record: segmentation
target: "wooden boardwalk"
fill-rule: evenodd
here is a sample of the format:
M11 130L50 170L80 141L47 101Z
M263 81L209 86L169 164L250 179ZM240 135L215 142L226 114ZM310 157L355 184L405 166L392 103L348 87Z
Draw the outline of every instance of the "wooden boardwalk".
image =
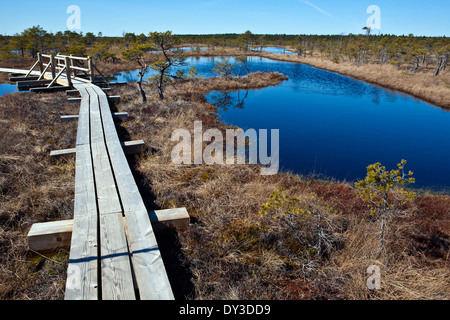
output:
M140 299L159 300L173 299L173 295L146 207L136 184L118 136L106 94L98 87L89 83L73 85L80 92L82 99L80 108L76 149L76 169L74 221L68 275L80 275L83 280L80 287L75 278L67 282L66 299L81 299L85 300L96 299L114 300L121 299L136 299L134 276Z
M65 300L172 300L174 297L147 209L140 194L125 154L122 143L119 139L107 96L101 88L91 83L92 77L87 79L72 77L70 68L68 73L57 76L42 69L39 77L58 83L64 87L69 84L79 92L81 97L79 115L73 118L78 120L78 128L76 142L76 161L74 219L70 222L58 222L51 233L55 234L70 225L71 243L67 282L65 296ZM36 73L24 70L0 69L2 71L36 77Z

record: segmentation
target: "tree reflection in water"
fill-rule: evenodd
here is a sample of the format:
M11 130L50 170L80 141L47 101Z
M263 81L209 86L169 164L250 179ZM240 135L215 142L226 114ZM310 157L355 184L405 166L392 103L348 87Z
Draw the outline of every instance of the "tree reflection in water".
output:
M245 100L247 99L249 92L248 88L247 90L240 90L232 92L230 91L219 91L215 93L211 96L212 102L213 104L223 111L227 111L231 108L244 109L245 105ZM243 91L246 94L242 94Z

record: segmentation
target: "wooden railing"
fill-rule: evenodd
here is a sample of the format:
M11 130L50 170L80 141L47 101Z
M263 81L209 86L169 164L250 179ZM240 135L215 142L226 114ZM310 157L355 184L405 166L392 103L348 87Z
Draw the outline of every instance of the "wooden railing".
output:
M96 74L100 75L104 81L108 83L107 79L97 68L92 57L77 57L72 55L68 56L59 54L55 55L50 55L38 53L38 59L33 66L25 76L25 78L30 77L37 67L39 71L38 81L45 79L51 80L47 87L48 89L54 85L63 74L68 85L68 86L72 86L72 79L79 78L88 79L91 83L96 83Z

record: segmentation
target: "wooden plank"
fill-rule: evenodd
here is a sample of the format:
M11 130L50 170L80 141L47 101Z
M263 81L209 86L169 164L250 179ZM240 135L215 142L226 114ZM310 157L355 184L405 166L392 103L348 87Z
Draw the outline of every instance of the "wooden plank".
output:
M145 142L141 140L137 140L139 141L133 141L121 142L121 145L123 149L123 152L127 155L133 155L138 154L142 152L142 149L145 144ZM53 157L59 157L71 155L75 155L77 150L75 149L77 148L70 148L72 149L67 149L51 151L50 156ZM66 121L70 120L79 119L79 116L64 116L60 118Z
M55 86L53 87L44 87L30 88L30 91L33 92L37 93L39 92L44 93L48 93L62 91L66 91L66 90L71 88L72 87L64 86Z
M0 68L0 72L4 72L14 74L14 76L21 74L26 75L28 74L28 76L31 75L38 76L39 78L40 74L38 71L33 71L30 73L29 74L29 70L14 69L10 68Z
M145 143L143 140L138 140L136 141L132 141L122 142L121 145L126 155L134 155L142 153Z
M79 145L77 149L75 184L74 221L70 253L68 273L68 280L66 285L65 300L97 300L99 297L98 285L99 287L98 270L98 239L97 235L98 223L96 197L95 199L94 177L91 157L91 153L89 145Z
M68 115L66 116L61 116L60 118L62 122L69 122L74 120L78 120L79 119L79 115Z
M65 58L69 58L69 59L73 60L88 61L88 58L84 57L69 56L65 55L58 54L55 58L57 58L59 60L65 60Z
M34 224L28 234L28 240L30 249L39 252L44 252L69 247L71 242L74 220L67 220ZM184 208L173 209L150 211L148 214L154 230L157 231L163 230L167 228L174 228L178 230L184 230L188 228L190 224L190 217L185 207Z
M77 90L67 90L66 93L69 97L70 96L79 95L79 91Z
M126 112L120 112L116 113L113 113L113 116L114 120L123 120L129 117L129 114ZM61 121L66 122L70 121L77 120L79 119L79 115L65 115L67 116L62 116L60 117ZM124 142L124 146L127 146L125 145L129 142Z
M34 224L30 230L27 236L30 250L41 252L49 251L54 250L61 248L65 248L70 246L72 234L73 225L73 221L69 221L64 221L52 222L46 223Z
M84 72L89 72L89 69L87 68L79 67L71 65L71 69L74 70L76 70ZM58 68L59 66L60 68L66 66L63 64L58 64Z
M102 92L100 88L94 87L99 97L102 117L105 136L115 177L119 191L127 223L128 233L128 241L132 257L136 280L138 286L141 299L146 300L173 300L174 298L170 284L156 239L148 214L126 158L123 152L112 117L106 95Z
M155 231L158 231L167 228L174 228L180 230L184 230L189 228L190 222L190 217L188 212L186 208L178 208L176 209L169 209L165 210L151 211L148 213L153 227Z
M31 76L27 77L19 76L17 77L10 77L9 81L10 80L12 82L29 81L34 81L38 80L39 76Z
M67 272L68 276L66 285L65 300L99 300L98 258L97 220L95 215L79 217L73 221L74 223L70 252L68 271Z
M75 155L77 151L76 148L71 148L73 149L69 149L59 150L51 151L50 156L53 157L59 157L71 155Z
M108 99L109 103L119 103L121 98L120 96L108 96Z
M117 113L113 113L113 116L114 120L123 120L129 117L129 116L127 112L121 112ZM65 115L67 116L62 116L60 117L61 121L66 122L70 121L77 120L79 119L79 115ZM125 146L129 142L124 142Z
M128 112L116 112L118 113L113 113L113 116L114 120L124 120L129 117L129 116Z
M128 248L124 226L121 212L114 214L104 214L100 216L101 254L102 295L102 300L136 300L133 280Z
M45 85L50 83L52 81L50 80L32 80L30 81L18 81L17 84L20 87L35 87Z
M101 272L102 276L102 295L104 300L126 300L135 299L134 285L131 268L127 241L122 216L122 210L107 150L103 133L103 129L98 97L95 91L91 87L87 87L90 98L91 146L98 206L100 217Z
M90 143L90 96L86 89L84 85L74 85L79 91L82 98L80 109L78 124L77 138L76 145L85 145Z
M105 142L98 98L94 90L87 88L90 96L90 113L91 135L91 146L97 190L97 197L100 214L105 214L122 212L122 210L119 199L110 162Z
M69 98L68 101L70 103L80 103L82 99L83 98Z

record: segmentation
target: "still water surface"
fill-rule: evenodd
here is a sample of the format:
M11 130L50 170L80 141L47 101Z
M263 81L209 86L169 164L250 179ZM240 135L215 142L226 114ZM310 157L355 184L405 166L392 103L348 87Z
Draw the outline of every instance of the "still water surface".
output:
M282 170L305 175L311 174L343 180L352 181L364 178L367 164L379 162L391 169L402 159L408 160L407 169L415 172L416 186L441 190L450 188L450 113L409 96L388 90L330 72L299 64L277 61L256 57L248 57L248 65L250 72L260 71L265 72L277 71L289 76L289 80L275 87L253 90L243 90L232 92L211 92L207 97L209 101L218 105L220 119L227 124L238 126L244 129L280 129L280 162ZM214 62L222 58L202 57L194 57L186 60L187 66L182 68L187 69L193 64L202 76L208 77L213 75ZM137 81L137 71L117 74L114 81ZM0 95L7 90L15 90L15 85L0 85ZM230 57L230 62L235 63L234 59ZM148 77L154 72L150 71Z

